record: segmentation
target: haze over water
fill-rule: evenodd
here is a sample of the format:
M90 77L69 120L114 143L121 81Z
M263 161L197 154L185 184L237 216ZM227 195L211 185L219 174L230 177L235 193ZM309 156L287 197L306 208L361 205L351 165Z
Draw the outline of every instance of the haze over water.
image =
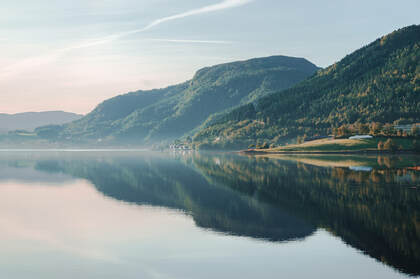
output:
M223 154L122 152L27 152L1 152L0 163L0 272L2 278L18 279L25 278L404 278L420 275L419 208L419 172L407 167L420 163L419 156L345 157L339 159L331 157L263 158Z

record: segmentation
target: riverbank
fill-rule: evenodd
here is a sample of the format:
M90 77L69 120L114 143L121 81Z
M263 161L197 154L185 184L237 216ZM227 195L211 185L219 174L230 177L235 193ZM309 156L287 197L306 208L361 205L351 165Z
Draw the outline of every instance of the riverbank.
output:
M241 151L242 153L251 154L367 154L378 154L401 153L415 153L415 139L411 138L392 138L393 141L396 147L394 150L384 149L378 149L378 145L380 142L384 143L389 139L385 137L375 137L377 138L365 139L323 139L306 142L301 144L289 145L265 149L250 149Z

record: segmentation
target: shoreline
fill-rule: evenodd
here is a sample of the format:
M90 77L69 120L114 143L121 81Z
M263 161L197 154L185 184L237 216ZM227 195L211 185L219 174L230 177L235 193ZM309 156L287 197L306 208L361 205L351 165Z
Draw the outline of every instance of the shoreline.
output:
M347 150L339 151L273 151L253 150L242 150L237 152L241 154L252 155L268 155L275 154L279 155L283 154L287 155L292 154L300 154L304 155L311 154L340 154L344 155L353 154L377 154L375 155L385 154L389 155L396 154L403 154L420 155L420 153L416 152L413 150L399 150L395 151L381 150L351 150L345 151Z

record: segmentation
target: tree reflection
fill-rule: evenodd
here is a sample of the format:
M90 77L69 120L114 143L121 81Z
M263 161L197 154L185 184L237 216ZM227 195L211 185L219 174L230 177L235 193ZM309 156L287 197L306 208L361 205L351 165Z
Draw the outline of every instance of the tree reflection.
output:
M419 220L420 206L420 195L417 189L420 177L414 170L383 168L383 164L390 167L395 167L403 158L378 158L382 163L378 169L373 169L369 172L352 170L344 167L319 167L301 163L274 159L267 160L253 157L237 157L226 155L219 159L223 164L213 165L207 156L197 155L194 161L198 168L215 183L221 183L231 188L251 196L257 196L260 200L272 202L284 209L300 216L315 226L324 228L341 237L344 241L377 259L406 273L416 275L420 274L420 224Z
M32 158L32 167L39 171L69 175L88 180L104 195L126 202L173 208L191 215L198 226L227 234L245 236L273 241L298 240L311 234L318 228L322 228L340 237L347 243L376 259L405 273L413 275L420 275L420 215L419 173L406 167L408 162L415 165L419 163L419 157L384 156L359 158L362 163L371 166L369 171L356 171L344 166L338 167L322 167L300 162L273 158L240 156L229 154L176 153L171 155L153 154L134 156L123 155L115 156L106 155L39 158ZM358 163L357 158L347 158L345 162ZM326 158L336 164L340 158ZM30 160L25 158L26 166Z

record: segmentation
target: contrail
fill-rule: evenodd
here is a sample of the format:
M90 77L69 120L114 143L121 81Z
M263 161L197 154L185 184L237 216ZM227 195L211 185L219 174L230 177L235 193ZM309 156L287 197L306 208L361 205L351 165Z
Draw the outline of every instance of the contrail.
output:
M215 4L196 9L191 10L186 12L158 19L152 22L142 29L139 30L143 31L147 30L162 23L178 19L196 15L206 13L227 9L235 7L244 5L255 0L224 0L224 1L217 4Z
M71 46L63 50L67 51L74 49L78 49L92 46L107 43L121 38L130 35L143 32L148 30L163 23L183 18L217 11L236 7L244 5L255 0L225 0L219 3L211 5L181 13L170 16L164 17L153 21L144 27L139 29L132 30L116 34L102 38L83 43L78 45ZM211 42L210 40L206 42Z
M206 13L209 13L241 6L256 0L224 0L222 2L191 10L181 13L157 19L142 28L123 32L104 37L86 41L60 49L52 52L48 55L29 58L12 65L6 67L0 70L0 78L4 78L11 75L17 74L26 69L43 65L59 57L67 52L74 50L90 47L107 43L114 41L126 36L146 31L163 23L179 19ZM197 43L213 43L217 44L230 43L230 42L219 41L179 40L166 40L162 39L162 41L172 42Z

